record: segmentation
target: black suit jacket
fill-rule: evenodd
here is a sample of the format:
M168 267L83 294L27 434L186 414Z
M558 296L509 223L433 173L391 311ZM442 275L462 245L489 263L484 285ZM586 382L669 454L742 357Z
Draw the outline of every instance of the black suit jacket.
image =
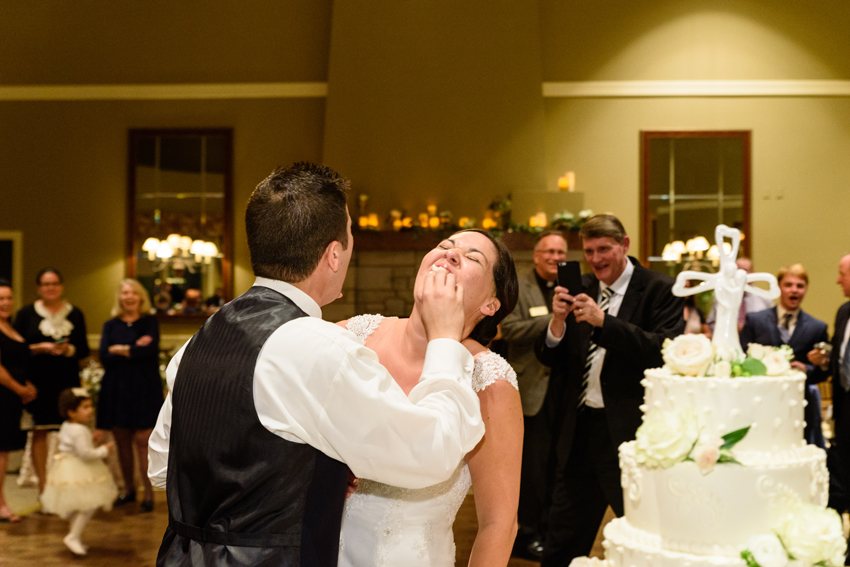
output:
M840 383L840 370L839 361L841 345L846 341L845 330L850 313L850 301L840 307L836 316L832 343L833 347L830 363L830 373L832 377L833 415L836 426L835 431L839 443L850 443L850 423L845 424L843 417L844 406L850 393L844 391Z
M807 353L814 348L815 343L828 341L828 329L826 323L815 318L801 310L794 331L787 344L794 350L795 360L805 364L807 371L807 384L814 384L824 381L828 376L828 372L809 362L807 358ZM747 314L745 324L740 334L741 345L745 353L750 343L774 346L780 346L784 344L779 331L778 324L777 307Z
M606 350L600 378L609 431L615 446L634 438L642 416L639 406L643 403L644 389L640 383L646 369L663 366L661 347L665 338L672 338L684 332L684 299L673 295L671 291L674 280L669 276L641 267L634 258L629 258L635 269L616 317L606 316L602 328L596 328L585 322L577 323L572 313L567 318L566 336L556 347L550 348L545 345L546 333L541 334L536 344L536 353L542 363L552 367L552 379L565 380L564 408L565 416L558 443L559 462L564 463L571 447L580 392L588 349L591 339ZM585 293L595 299L599 292L599 281L591 274L585 274L582 278Z

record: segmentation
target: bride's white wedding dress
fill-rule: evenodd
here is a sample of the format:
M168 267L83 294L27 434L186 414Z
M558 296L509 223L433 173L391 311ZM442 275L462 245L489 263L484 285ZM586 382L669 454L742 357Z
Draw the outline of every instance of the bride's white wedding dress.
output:
M361 478L356 491L346 502L343 516L340 543L339 567L361 567L382 566L405 567L446 567L455 565L455 549L452 527L456 514L471 486L471 478L466 462L461 462L452 477L442 483L422 489L406 489L387 485ZM472 384L475 391L480 391L497 380L507 380L517 389L516 373L502 357L489 350L475 357ZM363 315L350 319L347 326L365 344L366 340L380 324L383 317L379 315Z

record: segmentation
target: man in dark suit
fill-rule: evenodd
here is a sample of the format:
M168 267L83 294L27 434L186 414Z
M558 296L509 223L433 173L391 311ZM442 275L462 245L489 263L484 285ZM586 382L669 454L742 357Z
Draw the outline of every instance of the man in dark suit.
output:
M827 368L832 378L832 393L834 428L834 434L828 454L827 464L830 472L830 497L829 506L843 512L850 508L850 499L845 488L850 485L850 477L847 473L850 469L850 357L847 349L850 336L850 300L839 307L835 321L831 355L819 349L812 350L808 356L809 362ZM850 299L850 254L841 259L839 266L839 274L837 282L841 287L845 297Z
M554 435L561 402L554 390L556 385L550 383L550 368L541 364L537 359L534 350L535 341L547 328L551 319L550 309L558 273L558 263L566 260L567 242L559 231L542 232L535 245L533 254L534 268L519 279L519 294L517 306L501 323L502 338L507 348L506 359L516 371L524 417L524 429L522 467L518 516L519 530L515 546L515 555L538 559L542 549L541 530L548 506L554 474L554 460L551 456Z
M745 352L751 343L773 346L789 345L793 349L795 358L790 364L793 368L806 373L807 379L806 399L808 403L805 412L806 427L803 435L807 442L825 449L826 447L821 426L820 394L816 384L824 381L829 373L806 358L816 343L828 341L828 325L801 310L801 304L806 294L808 285L808 275L801 263L781 268L777 274L780 291L779 303L774 307L754 313L748 313L740 335L741 345Z
M619 517L624 514L618 455L619 444L633 439L640 424L644 390L640 383L645 369L663 366L661 347L664 340L681 334L684 329L684 300L671 294L674 281L670 277L644 268L627 255L630 241L620 221L612 215L597 215L587 221L580 233L586 260L593 273L582 276L583 293L556 286L551 324L535 345L538 358L553 369L552 380L560 379L564 382L563 423L558 441L558 463L542 566L568 566L572 559L589 553L608 504Z

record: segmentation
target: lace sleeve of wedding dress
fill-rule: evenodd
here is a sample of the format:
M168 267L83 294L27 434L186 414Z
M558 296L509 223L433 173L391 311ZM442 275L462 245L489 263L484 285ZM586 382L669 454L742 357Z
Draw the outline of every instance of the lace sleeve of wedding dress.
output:
M518 391L517 374L506 360L498 354L488 350L475 357L475 364L472 379L472 386L475 392L479 392L483 390L491 384L499 380L506 380Z
M360 341L365 345L366 340L377 328L384 317L379 314L368 314L352 317L347 323L346 328L357 336Z

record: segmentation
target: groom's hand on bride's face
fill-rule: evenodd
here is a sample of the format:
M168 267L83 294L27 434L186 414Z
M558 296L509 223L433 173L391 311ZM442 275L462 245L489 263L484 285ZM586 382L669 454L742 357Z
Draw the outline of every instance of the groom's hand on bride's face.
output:
M439 338L448 338L459 341L462 339L464 323L463 300L463 286L457 283L456 276L445 269L441 268L431 271L426 275L422 291L421 314L427 336L429 341Z

